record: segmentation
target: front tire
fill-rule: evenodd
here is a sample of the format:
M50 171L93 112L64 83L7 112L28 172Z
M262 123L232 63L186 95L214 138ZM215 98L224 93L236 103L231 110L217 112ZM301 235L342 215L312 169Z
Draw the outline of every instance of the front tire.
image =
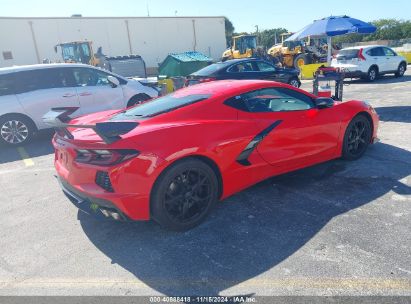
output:
M127 107L131 107L142 103L150 99L151 97L145 94L138 94L134 96L128 101Z
M154 185L151 196L151 210L153 219L163 227L169 230L180 231L186 231L200 224L207 216L218 199L218 181L213 169L203 162L195 159L186 159L177 162L163 172Z
M300 54L295 57L293 62L294 66L297 70L300 70L300 68L302 65L306 65L307 63L307 56L304 55L306 54Z
M0 118L0 143L3 145L13 146L17 146L22 145L28 143L32 139L35 129L34 123L29 119L19 115L7 115L7 116Z
M356 115L349 124L346 130L343 141L343 148L342 155L343 159L350 160L355 160L360 158L364 154L368 147L371 141L372 134L372 130L370 122L364 115Z
M406 70L406 65L403 61L398 67L397 72L395 74L396 77L402 77L404 74Z

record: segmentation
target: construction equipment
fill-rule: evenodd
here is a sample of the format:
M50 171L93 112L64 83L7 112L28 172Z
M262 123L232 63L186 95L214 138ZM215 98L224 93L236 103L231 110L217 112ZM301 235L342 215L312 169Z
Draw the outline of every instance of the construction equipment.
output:
M93 50L92 43L91 41L75 41L71 42L61 43L54 47L56 54L59 46L61 49L61 54L64 62L69 63L81 63L88 64L93 66L104 67L105 63L105 57L102 53L102 49L103 48L99 47L96 55Z
M254 57L255 53L257 49L257 39L256 35L241 35L232 37L232 42L231 47L224 52L222 56L222 61L225 61L229 59L237 59Z
M59 44L54 47L56 54L59 46L61 49L61 53L64 63L80 63L87 64L105 69L118 74L124 77L137 79L140 81L148 81L145 63L140 55L133 55L109 57L103 54L102 47L98 47L97 52L93 51L92 41L84 41L77 41L62 43Z
M285 33L281 35L281 43L275 45L270 48L267 53L272 57L276 57L280 61L283 66L289 67L293 67L299 69L300 66L313 63L325 62L327 57L327 46L326 39L322 38L315 38L315 39L308 37L307 39L299 41L287 41L286 39L294 33Z

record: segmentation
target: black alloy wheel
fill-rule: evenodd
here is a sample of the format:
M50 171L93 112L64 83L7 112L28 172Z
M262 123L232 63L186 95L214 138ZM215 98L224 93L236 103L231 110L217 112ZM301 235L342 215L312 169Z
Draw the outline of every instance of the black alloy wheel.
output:
M371 133L371 126L369 120L363 115L359 115L354 118L350 123L346 130L344 139L343 148L343 158L350 160L354 160L360 158L365 152L367 148L370 143L372 134Z
M180 162L166 171L158 180L153 190L151 205L153 218L164 227L171 230L182 231L187 230L201 223L217 200L218 186L217 179L213 170L206 164L201 161L193 159L188 159Z

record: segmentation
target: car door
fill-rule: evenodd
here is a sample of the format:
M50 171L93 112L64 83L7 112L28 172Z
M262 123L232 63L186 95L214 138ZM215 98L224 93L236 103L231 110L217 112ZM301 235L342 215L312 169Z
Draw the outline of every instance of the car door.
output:
M276 68L275 66L267 62L261 61L256 61L255 63L257 67L258 71L258 77L259 79L276 81L284 82L288 82L287 76L285 73L281 73L281 70Z
M252 61L245 61L233 65L228 68L227 68L226 72L222 78L227 79L258 79L258 72L257 68L253 63Z
M256 146L257 151L267 162L274 166L280 166L297 167L312 164L322 160L331 158L335 155L340 131L340 118L336 108L317 109L311 96L286 88L273 87L250 92L236 97L236 102L240 104L239 119L254 120L259 131L255 138L261 139Z
M33 119L39 128L46 128L50 126L44 124L42 118L51 108L60 107L80 107L79 102L74 82L67 69L63 68L56 68L47 68L32 70L18 72L15 74L16 84L16 96L27 114ZM81 111L76 111L73 116L77 116L81 114Z
M86 114L113 109L120 109L126 107L126 103L121 85L115 87L109 82L107 78L110 74L96 69L84 67L75 67L71 69L73 73L80 105L82 114Z
M399 64L400 64L400 60L399 56L397 56L395 52L389 48L385 47L382 47L385 57L386 71L390 71L392 72L397 71Z
M378 66L379 72L381 72L382 73L387 71L388 69L388 67L385 56L385 53L382 47L376 47L372 49L371 50L371 55L374 61L373 63L374 63Z

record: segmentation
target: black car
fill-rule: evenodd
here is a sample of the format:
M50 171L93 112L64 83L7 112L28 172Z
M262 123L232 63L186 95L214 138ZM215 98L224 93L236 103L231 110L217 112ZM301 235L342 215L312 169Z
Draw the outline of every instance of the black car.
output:
M270 62L259 59L248 58L246 59L239 59L229 60L212 64L198 71L193 73L188 76L185 85L188 86L208 81L228 79L252 79L269 80L287 83L295 87L300 87L301 83L298 77L298 70L291 68L285 68L277 67Z

